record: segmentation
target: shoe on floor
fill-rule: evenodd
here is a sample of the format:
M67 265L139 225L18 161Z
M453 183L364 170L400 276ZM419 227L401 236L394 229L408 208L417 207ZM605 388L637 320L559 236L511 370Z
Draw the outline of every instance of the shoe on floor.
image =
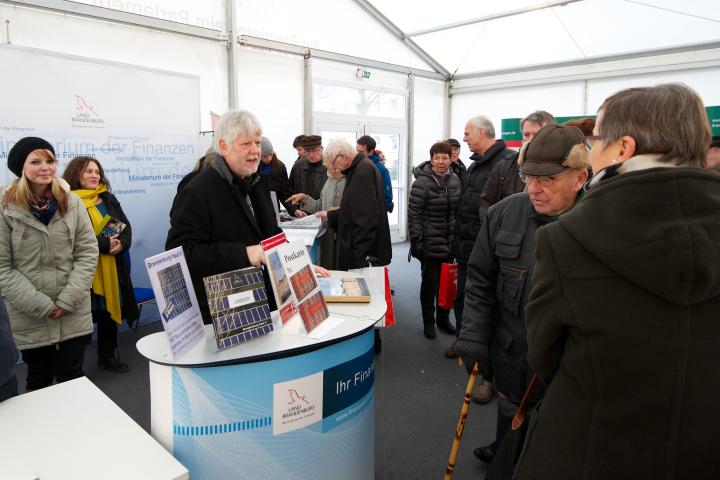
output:
M479 377L471 395L471 399L475 402L481 404L485 404L491 401L494 396L494 388L491 382L488 381Z
M435 339L436 337L436 333L434 325L431 323L424 323L424 335L429 339Z
M444 356L449 359L455 359L459 356L458 355L455 349L455 343L454 343L445 351Z
M495 452L490 445L482 447L476 448L473 451L474 455L480 460L485 463L490 464L494 458Z
M113 357L98 357L97 364L101 367L114 373L125 373L129 371L128 365L121 362L117 357L111 356Z

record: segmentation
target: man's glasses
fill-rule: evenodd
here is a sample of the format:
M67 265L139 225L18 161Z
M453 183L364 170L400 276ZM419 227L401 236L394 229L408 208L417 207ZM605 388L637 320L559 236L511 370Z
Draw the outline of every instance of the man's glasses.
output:
M544 188L552 187L560 177L562 173L551 175L538 176L523 174L525 173L519 173L519 177L524 184L529 185L534 181L537 181L539 185Z
M587 151L590 151L592 147L596 141L604 140L605 136L603 135L591 135L589 136L585 136L585 140L584 144Z

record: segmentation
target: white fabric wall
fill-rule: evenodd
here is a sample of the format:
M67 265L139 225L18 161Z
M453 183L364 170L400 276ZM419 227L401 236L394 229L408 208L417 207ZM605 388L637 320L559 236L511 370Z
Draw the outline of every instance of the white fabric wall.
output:
M150 30L37 10L4 5L0 5L0 17L3 25L1 37L6 42L5 20L9 20L9 36L12 44L79 56L124 63L200 76L201 130L210 130L210 110L221 113L227 109L228 102L227 73L227 51L224 43L150 31ZM158 119L162 118L163 112L158 112ZM59 76L63 72L51 72ZM132 92L117 92L121 94Z
M599 79L588 81L588 107L590 113L594 113L606 98L619 90L626 88L653 85L672 82L681 82L686 84L697 91L706 105L720 105L720 68L708 68L704 69L666 72L617 78Z
M503 118L523 117L536 109L544 109L557 116L594 115L605 98L617 91L626 88L672 82L682 82L695 89L702 98L706 105L720 105L720 91L717 87L720 83L720 67L714 67L688 70L679 69L653 73L621 76L555 83L548 83L532 86L494 89L470 93L456 93L451 100L452 109L451 134L461 136L466 121L474 115L481 114L491 117L496 129L496 137L500 136L500 123ZM462 158L466 158L470 154L464 144Z
M303 132L304 65L303 57L240 47L237 58L238 78L237 100L238 108L249 110L257 115L264 129L263 135L269 138L279 159L286 165L289 174L297 155L292 146L293 139Z
M439 140L444 140L443 135L445 120L444 105L445 86L443 82L418 78L416 76L414 92L415 96L413 127L413 150L412 161L413 167L429 159L429 150L433 143ZM411 175L410 184L414 181ZM457 139L462 140L462 135Z
M583 82L568 82L566 83L534 86L509 89L500 89L471 93L454 95L451 99L451 135L461 141L462 145L461 158L466 160L471 154L466 145L462 140L465 125L467 120L477 115L485 115L492 121L495 128L496 138L501 138L501 122L503 118L523 117L535 110L542 109L559 116L581 114L585 114L582 110L584 102L583 91Z

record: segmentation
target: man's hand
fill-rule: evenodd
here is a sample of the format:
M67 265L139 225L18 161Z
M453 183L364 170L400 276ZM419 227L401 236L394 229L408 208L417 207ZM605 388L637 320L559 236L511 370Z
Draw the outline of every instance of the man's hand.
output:
M298 218L302 218L307 216L308 214L305 212L299 209L295 211L294 216Z
M52 310L50 316L52 318L57 319L61 317L66 313L68 313L66 311L59 307L55 306Z
M323 223L326 223L327 221L327 211L323 210L324 211L319 211L315 213L315 216L319 217Z
M326 269L320 266L318 266L313 264L312 266L315 272L318 277L330 277L330 272Z
M479 371L486 371L489 358L489 351L488 346L479 342L460 339L459 338L455 344L455 350L462 359L468 374L471 373L474 363L477 362L478 364Z
M264 252L261 246L256 245L246 247L247 253L248 258L251 264L256 267L260 267L264 260Z
M286 198L286 202L289 202L295 205L305 201L308 198L306 194L302 193L298 193L291 196L287 199Z

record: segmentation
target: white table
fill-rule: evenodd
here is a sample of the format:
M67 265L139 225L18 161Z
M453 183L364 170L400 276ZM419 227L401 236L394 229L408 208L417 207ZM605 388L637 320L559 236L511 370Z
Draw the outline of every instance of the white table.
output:
M128 416L100 390L85 377L76 379L12 398L0 404L0 477L4 480L114 480L140 480L189 479L189 471Z

